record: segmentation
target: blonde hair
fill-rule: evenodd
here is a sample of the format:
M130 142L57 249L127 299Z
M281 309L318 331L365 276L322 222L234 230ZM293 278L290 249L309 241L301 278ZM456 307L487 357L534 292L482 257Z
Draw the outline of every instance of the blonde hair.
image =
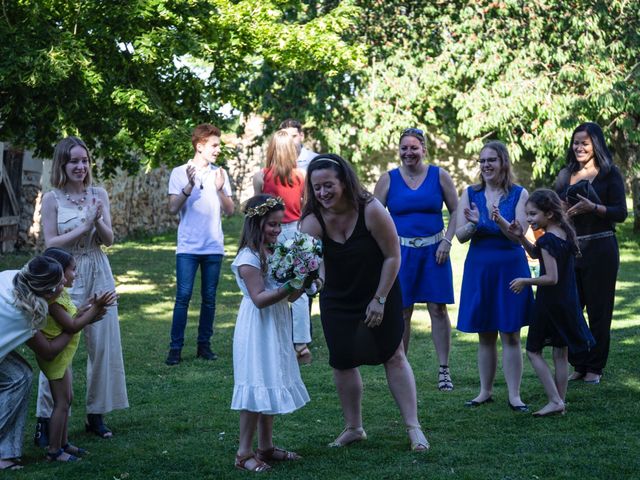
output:
M277 184L278 180L282 186L286 185L292 187L301 180L298 176L294 182L293 172L297 165L298 152L295 143L286 130L278 130L271 139L267 148L267 155L266 168L271 171Z
M51 184L56 188L62 189L66 185L68 178L65 171L65 167L71 158L71 151L74 147L79 146L85 149L89 162L89 166L87 174L84 179L83 183L85 187L89 187L92 183L91 165L92 161L90 153L85 143L79 137L71 136L63 139L57 144L54 151L52 168L50 180Z
M508 150L506 145L500 141L494 140L486 143L482 147L481 152L487 149L491 149L495 151L500 162L500 187L506 195L509 193L515 182L515 176L511 168L511 164ZM486 182L481 173L480 175L480 185L474 186L474 190L479 191L486 187Z
M43 256L36 256L25 265L16 275L13 280L14 292L14 305L31 319L31 328L35 330L44 327L48 312L48 303L44 295L53 294L63 279L63 269L59 262L51 258Z

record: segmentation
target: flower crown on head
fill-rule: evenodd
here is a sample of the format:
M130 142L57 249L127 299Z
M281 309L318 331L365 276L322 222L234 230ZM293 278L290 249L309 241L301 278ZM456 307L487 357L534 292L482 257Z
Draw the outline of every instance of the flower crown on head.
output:
M245 217L250 218L256 216L263 216L269 212L273 208L277 205L285 205L281 197L271 197L264 202L254 207L249 208L246 210Z

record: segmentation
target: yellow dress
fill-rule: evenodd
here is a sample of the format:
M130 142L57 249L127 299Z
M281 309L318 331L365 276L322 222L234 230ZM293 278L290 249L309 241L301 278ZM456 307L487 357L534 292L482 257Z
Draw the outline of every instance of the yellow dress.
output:
M63 378L65 372L71 363L79 345L80 335L78 332L72 338L65 348L52 360L48 361L36 356L37 362L41 370L49 380L57 380ZM63 333L62 327L55 321L51 315L48 315L46 325L41 331L47 339L51 340ZM58 298L51 302L61 305L68 313L71 317L75 316L77 309L73 303L66 287Z

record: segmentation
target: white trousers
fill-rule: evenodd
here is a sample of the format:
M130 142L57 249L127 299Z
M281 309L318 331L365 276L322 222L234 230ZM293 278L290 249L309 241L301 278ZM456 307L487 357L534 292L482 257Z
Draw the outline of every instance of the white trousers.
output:
M302 294L296 301L291 304L292 317L293 323L293 343L307 343L311 342L311 330L309 306L309 300L307 294ZM292 223L282 224L282 230L278 238L280 242L293 238L294 234L298 229L298 222L290 222Z

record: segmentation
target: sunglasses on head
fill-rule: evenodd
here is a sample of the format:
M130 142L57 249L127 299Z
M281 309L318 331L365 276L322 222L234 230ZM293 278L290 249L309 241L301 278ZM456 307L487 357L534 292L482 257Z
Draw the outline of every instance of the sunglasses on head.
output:
M422 137L424 137L424 133L423 130L416 128L407 128L402 132L401 137L406 135L409 134L413 134L418 135Z

